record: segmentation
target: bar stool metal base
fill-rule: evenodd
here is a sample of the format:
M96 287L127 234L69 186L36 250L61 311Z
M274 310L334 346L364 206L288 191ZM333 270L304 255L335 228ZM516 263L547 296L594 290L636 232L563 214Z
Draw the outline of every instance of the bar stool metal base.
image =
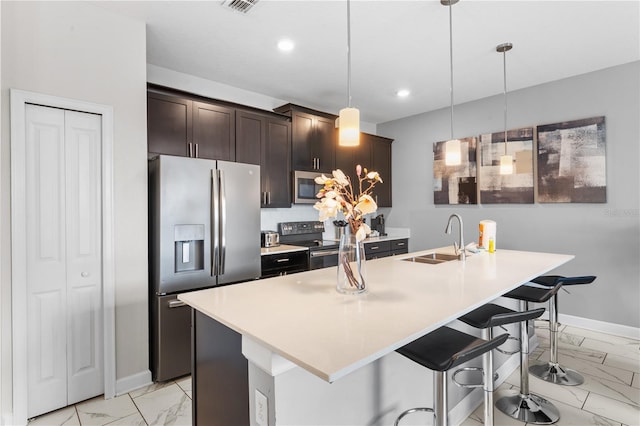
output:
M539 365L529 366L529 373L540 379L554 384L570 386L576 386L584 383L584 377L580 374L577 371L565 368L556 363L547 362L549 363Z
M496 403L496 407L505 414L513 418L522 422L537 424L552 424L558 421L560 417L558 409L551 403L545 399L535 394L530 394L526 395L518 394L519 395L506 396L499 399Z

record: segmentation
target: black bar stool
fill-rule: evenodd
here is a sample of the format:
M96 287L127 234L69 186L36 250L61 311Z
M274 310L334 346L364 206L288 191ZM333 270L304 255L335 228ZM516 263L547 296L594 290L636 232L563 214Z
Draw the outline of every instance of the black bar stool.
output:
M501 326L518 322L528 321L540 317L544 312L545 308L540 308L528 311L518 312L496 304L486 304L467 314L457 319L475 328L482 329L482 338L488 340L493 339L493 327ZM484 387L484 425L494 425L494 411L493 402L494 380L487 380L487 377L491 377L494 371L493 362L493 355L492 351L487 351L483 356L483 371L489 372L485 374Z
M549 300L549 321L550 343L550 361L546 364L536 365L529 367L529 372L534 376L548 382L561 385L573 386L584 384L584 377L574 370L568 369L559 365L558 358L558 296L556 293L553 298ZM531 281L534 283L539 284L544 286L551 287L561 284L563 287L573 285L590 284L597 278L594 276L586 276L568 277L553 275L547 276L541 276Z
M559 410L550 402L540 396L530 393L528 372L529 362L529 352L528 321L522 321L520 325L520 391L518 395L502 397L496 401L496 407L506 415L523 422L537 424L551 424L557 422L560 417ZM520 312L527 312L529 302L542 303L547 301L556 294L562 285L558 284L551 288L539 288L523 285L504 295L504 297L520 300Z
M398 349L397 352L419 364L434 371L434 408L413 408L405 411L399 415L394 424L398 426L400 420L408 414L420 411L432 412L434 416L434 424L440 426L448 425L447 373L450 369L485 353L503 344L508 339L508 334L501 335L489 341L475 337L448 327L442 327Z

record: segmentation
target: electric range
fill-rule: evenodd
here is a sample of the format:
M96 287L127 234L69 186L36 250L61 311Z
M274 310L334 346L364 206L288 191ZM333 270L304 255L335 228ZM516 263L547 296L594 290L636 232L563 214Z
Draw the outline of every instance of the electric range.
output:
M308 247L310 260L309 263L311 269L317 269L327 267L336 266L338 261L338 254L339 242L335 240L323 240L324 224L318 221L300 221L298 222L284 222L278 224L278 231L280 235L280 243L299 246Z

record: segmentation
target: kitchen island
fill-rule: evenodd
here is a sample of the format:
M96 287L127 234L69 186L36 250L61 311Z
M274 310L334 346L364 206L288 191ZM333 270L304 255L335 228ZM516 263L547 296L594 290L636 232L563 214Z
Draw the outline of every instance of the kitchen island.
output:
M248 362L248 389L242 398L250 409L248 420L251 424L391 424L395 416L410 406L431 404L431 373L394 352L398 348L523 284L571 260L574 256L568 255L502 250L492 253L482 252L468 257L465 262L455 260L434 265L407 261L411 257L432 252L451 253L451 247L374 260L367 262L368 292L357 296L345 295L335 292L336 268L328 268L258 281L182 294L179 298L194 308L194 345L215 346L214 339L207 340L207 328L224 332L234 343L229 345L237 357L240 350ZM210 353L201 352L201 369L198 368L198 351L194 351L194 421L203 424L200 410L205 402L217 399L204 394L214 378L200 377L199 370L206 372L210 364L225 364ZM243 364L236 359L234 368L241 370Z

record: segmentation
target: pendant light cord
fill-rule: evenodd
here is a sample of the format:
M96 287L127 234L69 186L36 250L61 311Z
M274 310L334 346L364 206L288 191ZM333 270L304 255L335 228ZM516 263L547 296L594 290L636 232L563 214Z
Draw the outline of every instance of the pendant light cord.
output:
M506 57L506 53L507 49L504 49L502 53L503 53L503 65L504 85L504 89L503 87L504 93L504 137L505 151L505 155L507 155L507 110L508 112L507 105L507 90Z
M348 101L347 103L349 108L351 108L351 40L350 17L350 0L347 0L347 42L348 64L348 74L347 91Z
M454 86L453 82L454 78L453 69L453 53L452 20L452 1L450 0L448 5L449 11L449 29L450 51L450 133L451 139L453 139L454 131Z

